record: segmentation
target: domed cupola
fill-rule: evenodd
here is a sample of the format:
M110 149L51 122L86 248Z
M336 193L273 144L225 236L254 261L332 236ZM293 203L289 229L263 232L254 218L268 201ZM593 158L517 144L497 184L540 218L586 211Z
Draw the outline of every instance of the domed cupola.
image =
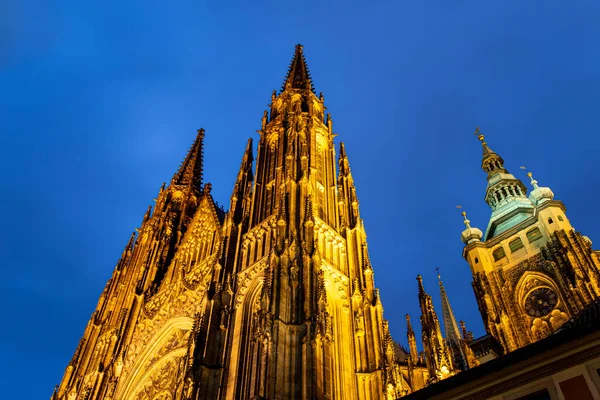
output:
M539 187L537 181L533 177L531 171L526 175L530 178L530 182L534 190L530 191L529 197L530 201L536 206L541 204L554 198L554 194L549 187Z
M507 171L504 166L504 160L488 146L483 135L477 126L475 133L481 142L483 150L482 164L482 168L487 174L487 184L485 200L492 210L492 215L488 227L484 236L484 240L488 240L509 229L527 218L533 214L533 205L526 195L527 190L524 184Z
M470 221L467 219L466 212L463 211L462 214L464 218L464 222L466 229L462 232L461 236L461 240L467 245L471 243L480 241L483 236L483 234L481 230L477 228L472 228L470 225Z

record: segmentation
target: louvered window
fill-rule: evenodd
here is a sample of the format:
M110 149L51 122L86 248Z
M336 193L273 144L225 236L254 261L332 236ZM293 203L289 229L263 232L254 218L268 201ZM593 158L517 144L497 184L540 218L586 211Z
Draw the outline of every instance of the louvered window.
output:
M516 238L509 243L509 247L512 254L513 253L520 249L524 247L524 246L521 239L520 238Z
M538 227L533 229L527 232L527 235L526 235L529 242L530 243L531 243L541 238L542 236L541 232Z
M494 249L493 256L494 260L497 261L505 257L505 252L503 248L501 247L500 247L495 250Z

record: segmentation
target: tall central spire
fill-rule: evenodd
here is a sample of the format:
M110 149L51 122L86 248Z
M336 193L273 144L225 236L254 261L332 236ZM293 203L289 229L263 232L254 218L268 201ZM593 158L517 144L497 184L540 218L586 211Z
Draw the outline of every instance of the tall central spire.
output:
M282 92L288 89L309 89L314 93L314 89L307 64L303 54L303 45L297 44L295 49L295 53L293 57L281 90Z

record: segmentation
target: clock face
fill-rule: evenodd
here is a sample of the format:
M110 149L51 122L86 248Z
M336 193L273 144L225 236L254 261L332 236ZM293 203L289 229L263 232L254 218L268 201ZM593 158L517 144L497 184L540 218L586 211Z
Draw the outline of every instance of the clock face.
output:
M558 301L557 295L552 289L545 287L535 289L529 293L525 301L525 309L528 314L533 317L541 317L550 313L556 305Z

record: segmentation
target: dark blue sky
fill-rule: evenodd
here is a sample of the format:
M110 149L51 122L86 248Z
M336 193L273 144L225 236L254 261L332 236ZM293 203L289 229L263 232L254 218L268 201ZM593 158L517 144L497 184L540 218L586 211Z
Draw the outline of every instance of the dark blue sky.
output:
M98 298L131 232L137 227L162 182L170 180L200 126L207 129L205 179L212 182L216 201L227 203L247 137L254 137L272 90L280 87L296 43L303 43L317 92L323 91L339 140L345 141L356 183L378 285L394 337L405 344L404 313L419 317L415 277L419 272L439 307L435 268L439 265L457 318L466 320L477 336L484 332L472 291L470 272L461 255L462 219L455 205L464 205L473 224L484 230L491 212L483 200L486 174L480 170L481 147L472 132L480 124L492 148L504 157L508 170L525 179L519 165L525 165L566 204L573 226L600 243L597 213L599 190L600 4L596 1L434 1L428 2L374 1L353 5L348 1L258 2L206 4L195 0L173 4L162 1L34 2L9 0L0 4L0 170L2 174L0 262L6 278L0 281L0 298L4 306L0 334L0 379L4 398L47 398L60 380Z

